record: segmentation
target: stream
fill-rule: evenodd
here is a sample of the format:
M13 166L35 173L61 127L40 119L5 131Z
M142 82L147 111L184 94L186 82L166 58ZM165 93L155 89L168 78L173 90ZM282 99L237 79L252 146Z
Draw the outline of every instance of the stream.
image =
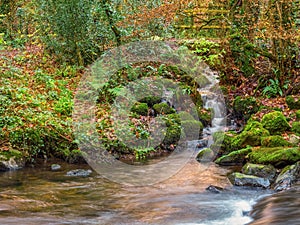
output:
M203 171L203 165L192 159L185 167L172 177L156 185L136 187L132 186L125 186L108 181L94 172L88 177L72 177L66 176L67 171L77 168L90 169L88 165L71 165L60 162L61 170L57 171L51 171L51 164L47 163L41 165L37 168L27 168L20 170L0 173L0 225L20 224L24 225L41 224L53 225L64 224L103 224L107 225L114 224L138 225L142 224L169 225L189 224L220 225L232 224L239 225L248 223L252 220L248 215L252 205L262 196L271 195L269 191L258 189L232 187L225 176L230 170L226 168L222 168L212 163ZM205 190L210 184L225 188L221 193L215 193Z

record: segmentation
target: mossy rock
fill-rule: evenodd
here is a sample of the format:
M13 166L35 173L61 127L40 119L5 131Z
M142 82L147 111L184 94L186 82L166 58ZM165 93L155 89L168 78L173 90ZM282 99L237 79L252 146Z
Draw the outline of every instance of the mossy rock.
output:
M203 125L200 121L194 120L184 120L186 121L181 121L181 127L182 127L186 137L187 138L190 140L194 140L199 138L201 136L203 129Z
M196 77L195 80L199 86L201 88L202 88L210 84L211 84L211 83L207 77L203 75L200 75Z
M252 121L248 122L243 131L233 139L231 145L233 149L238 148L244 147L248 145L255 146L259 146L261 143L261 138L265 136L269 136L270 134L268 130L264 128L262 124L256 121Z
M205 127L211 125L212 117L212 110L210 109L204 109L200 107L198 107L198 115L199 119Z
M262 118L261 122L264 128L266 128L270 133L271 134L280 134L285 131L289 129L290 129L290 127L285 117L282 113L282 112L275 111L264 115Z
M249 163L247 163L243 166L242 171L243 174L252 175L260 177L266 178L272 182L275 180L276 174L276 169L275 167L271 165L255 164Z
M249 162L254 163L263 164L267 165L270 164L276 167L281 167L292 164L300 160L300 148L298 147L288 148L290 147L281 147L267 148L262 147L258 148L253 148L251 153L248 155L249 161Z
M227 154L231 152L239 149L239 147L233 146L233 143L237 135L231 132L226 132L226 133L222 131L218 131L212 134L214 142L211 147L213 150L217 150L217 148L219 152L218 155L223 155Z
M207 148L200 150L201 151L197 154L196 159L197 161L202 162L211 162L215 156L215 155L214 151L210 148Z
M227 155L225 155L217 159L215 162L216 163L220 165L225 165L223 166L232 165L239 165L244 163L245 162L245 158L252 150L252 148L250 146L246 147L246 148L235 151L232 152Z
M245 118L243 119L248 120L251 116L252 114L256 113L259 109L258 103L254 97L247 97L243 98L239 96L235 98L233 104L233 109L236 117L240 119Z
M139 102L144 103L145 103L150 107L154 107L152 106L161 102L161 97L155 96L148 96L146 97L145 97L139 100Z
M174 114L169 114L165 116L163 117L165 118L163 118L165 122L167 127L174 126L174 125L179 126L181 122L181 118L180 118L179 114L173 113Z
M177 114L180 116L181 121L190 120L194 120L197 118L193 118L195 117L189 113L185 111L182 111Z
M262 137L261 142L261 146L264 147L291 147L294 145L284 139L283 137L278 135L275 135L273 136Z
M298 135L300 135L300 122L296 121L297 122L293 122L292 125L292 131Z
M144 103L138 102L134 104L131 109L131 112L138 114L138 115L147 116L149 111L149 107L148 107L147 103Z
M162 103L154 104L153 107L154 111L158 114L172 114L176 112L175 109L170 106L165 102L160 102Z
M234 172L228 176L228 178L233 185L240 186L247 186L258 187L269 188L270 186L270 181L266 178L264 178L252 175L248 175L236 172Z
M287 96L286 98L286 102L289 108L292 109L300 109L300 97L294 98L296 97L289 95L291 96Z
M181 127L178 125L174 125L169 127L168 127L166 131L165 137L163 141L163 145L166 146L173 145L177 144L181 137L182 133Z
M298 110L295 112L296 116L296 120L299 121L300 121L300 110Z

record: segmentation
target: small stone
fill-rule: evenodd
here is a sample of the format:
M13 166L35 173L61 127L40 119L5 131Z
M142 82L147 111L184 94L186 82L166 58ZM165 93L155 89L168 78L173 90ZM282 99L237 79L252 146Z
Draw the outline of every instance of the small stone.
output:
M212 185L211 185L207 187L206 190L212 192L213 193L217 193L215 194L221 193L224 189L220 187Z
M51 170L54 171L60 170L61 168L62 167L58 164L52 164L51 166Z
M68 176L79 177L85 177L89 176L92 172L91 170L77 169L69 171L68 171L66 175Z

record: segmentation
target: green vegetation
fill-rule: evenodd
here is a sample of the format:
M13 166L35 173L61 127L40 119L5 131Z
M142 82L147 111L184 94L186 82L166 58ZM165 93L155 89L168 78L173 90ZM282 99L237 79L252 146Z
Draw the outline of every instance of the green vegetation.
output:
M211 147L212 151L220 148L219 157L240 150L247 146L278 147L290 147L290 143L284 139L288 131L297 137L300 135L299 56L299 15L296 0L278 1L203 1L201 7L207 7L207 13L213 7L220 7L219 13L198 15L193 0L188 4L181 1L170 1L68 0L3 0L0 6L0 84L0 145L1 155L7 155L12 157L11 152L18 152L29 162L34 162L36 158L60 157L70 162L82 161L84 155L78 148L72 132L72 115L74 94L86 67L92 63L107 50L133 41L150 40L170 41L172 47L178 45L183 49L190 49L195 55L198 65L204 62L219 73L221 88L224 92L230 117L238 120L239 125L246 127L240 132L213 133L215 142ZM203 109L203 102L198 89L210 83L204 72L195 79L170 61L169 65L156 62L132 63L121 69L108 80L100 91L97 103L97 130L103 144L110 153L120 158L125 155L133 156L138 159L144 159L157 152L166 150L172 151L181 137L188 139L190 134L201 135L203 127L210 125L213 114L212 109ZM142 140L143 144L134 150L118 140L111 116L111 105L129 83L145 77L165 78L177 83L181 87L181 91L188 95L197 108L197 112L181 113L177 114L171 103L153 94L138 100L128 111L129 124L118 128L120 134L129 134ZM164 140L158 148L150 148L152 131L146 122L161 117L166 126ZM162 91L160 84L156 83L157 92ZM250 158L256 162L255 151ZM293 161L291 154L286 161ZM292 154L296 154L294 150L286 150ZM269 112L273 109L282 111ZM266 151L273 157L273 152Z

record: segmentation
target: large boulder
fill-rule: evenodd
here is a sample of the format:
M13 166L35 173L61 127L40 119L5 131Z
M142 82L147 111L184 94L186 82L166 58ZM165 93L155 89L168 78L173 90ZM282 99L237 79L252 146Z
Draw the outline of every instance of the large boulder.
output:
M247 146L249 147L240 150L234 151L230 153L227 155L222 156L215 161L217 164L226 166L231 165L240 165L244 163L245 161L245 157L252 151L250 146Z
M266 128L270 133L271 134L280 134L285 131L291 128L287 121L285 117L282 113L283 112L275 111L270 113L264 115L262 118L261 122L264 128Z
M271 182L273 182L276 176L276 169L274 166L270 165L254 164L250 163L246 163L243 167L242 169L242 173L248 175L252 175L264 178L266 178Z
M296 164L292 165L286 166L278 176L275 182L275 187L273 188L277 191L280 191L285 190L291 187L291 185L297 181L300 177L300 162L299 160Z
M293 148L287 147L282 147L268 148L261 147L257 148L252 148L252 152L248 155L248 158L249 162L254 163L263 164L265 165L272 164L273 166L281 168L287 165L290 165L300 160L300 148L298 147L291 147Z
M258 187L269 188L270 186L270 181L266 178L258 177L256 176L243 174L238 172L234 172L228 176L229 179L232 184L238 186L247 186Z

